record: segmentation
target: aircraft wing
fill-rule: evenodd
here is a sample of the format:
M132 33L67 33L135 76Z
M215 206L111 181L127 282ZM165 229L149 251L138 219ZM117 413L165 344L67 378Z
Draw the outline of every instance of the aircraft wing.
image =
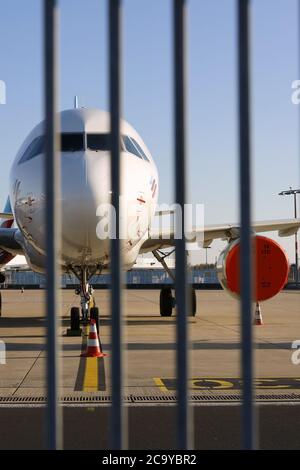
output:
M214 240L217 239L229 240L239 238L240 228L239 224L227 224L223 225L212 225L204 226L204 228L194 228L189 231L187 241L192 243L197 241L201 241L204 248L209 247ZM252 224L253 231L257 233L276 231L280 237L287 237L296 234L300 227L300 219L279 220L256 222ZM145 252L152 251L156 249L171 247L175 245L174 233L174 229L169 230L154 230L156 229L150 231L149 238L146 238L141 248L141 252Z

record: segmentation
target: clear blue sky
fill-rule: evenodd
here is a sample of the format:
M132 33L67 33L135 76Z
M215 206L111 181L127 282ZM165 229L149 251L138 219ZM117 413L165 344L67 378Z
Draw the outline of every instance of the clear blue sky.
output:
M189 187L191 202L205 204L206 223L220 223L238 220L237 190L236 49L235 0L190 0L188 20L189 28L189 155L190 170ZM291 104L291 82L300 78L297 62L298 53L297 34L297 0L253 0L253 93L254 219L286 218L292 215L292 200L276 196L280 190L299 185L299 167L297 106ZM152 152L160 171L160 202L171 202L173 194L172 183L173 174L172 117L171 0L124 0L124 116L140 133ZM18 148L29 131L43 117L42 91L42 0L2 0L0 14L0 79L5 80L7 87L7 105L0 105L0 202L3 206L8 190L8 177L10 165ZM60 108L64 109L72 107L75 93L79 96L80 105L107 108L107 55L106 0L61 0L60 29ZM292 254L292 240L283 244ZM218 243L209 255L213 258L219 248Z

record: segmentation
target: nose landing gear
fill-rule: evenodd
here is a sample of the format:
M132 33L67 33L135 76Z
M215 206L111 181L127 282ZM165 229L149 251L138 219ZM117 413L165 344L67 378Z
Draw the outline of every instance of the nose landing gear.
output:
M81 284L78 294L80 295L81 315L81 319L84 324L88 323L89 318L89 314L90 310L94 307L95 303L93 295L93 288L87 283L83 283L85 284Z
M71 335L71 331L75 336L80 332L81 335L80 322L86 325L90 319L94 319L96 323L97 330L99 330L99 311L95 304L94 291L92 287L88 282L91 277L99 271L99 267L91 271L86 265L77 269L73 267L70 267L69 270L73 272L80 282L80 287L75 291L77 295L80 295L80 307L72 307L71 310L70 324L71 328L68 331L68 335Z

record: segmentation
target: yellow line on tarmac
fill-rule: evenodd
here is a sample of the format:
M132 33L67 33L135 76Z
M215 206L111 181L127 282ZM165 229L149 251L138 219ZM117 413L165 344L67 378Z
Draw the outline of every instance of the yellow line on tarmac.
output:
M86 360L86 365L83 384L83 391L86 392L97 392L98 390L98 358L96 357L87 357Z
M165 386L163 381L159 378L153 378L153 379L155 383L160 389L163 392L169 392L168 388Z
M83 391L86 392L94 392L98 391L98 362L96 356L95 358L91 357L87 357L86 360L84 376L83 383ZM84 334L88 336L89 334L89 325L87 325L84 331Z

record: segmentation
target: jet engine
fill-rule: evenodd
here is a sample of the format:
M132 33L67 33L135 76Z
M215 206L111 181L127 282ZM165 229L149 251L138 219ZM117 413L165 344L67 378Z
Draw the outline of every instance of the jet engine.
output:
M254 287L255 301L259 302L270 299L280 292L286 284L288 280L289 270L289 262L286 254L284 250L278 243L273 240L263 236L255 236L253 242L254 247L253 251L255 266L255 278ZM219 280L223 288L233 296L239 299L240 293L240 238L229 244L221 254L218 261L217 268Z

